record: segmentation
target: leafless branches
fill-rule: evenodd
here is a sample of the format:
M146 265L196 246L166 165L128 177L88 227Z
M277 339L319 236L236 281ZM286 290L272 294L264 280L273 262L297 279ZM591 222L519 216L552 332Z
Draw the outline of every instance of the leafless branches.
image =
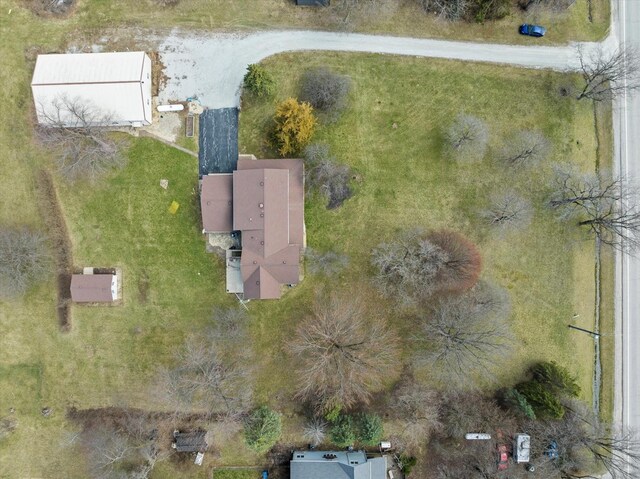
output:
M577 97L578 100L586 98L598 101L609 100L625 91L632 91L640 88L640 63L637 50L629 48L621 47L612 52L606 52L602 46L598 46L591 53L587 54L582 47L578 47L578 52L581 73L584 84Z
M383 377L392 373L397 363L397 338L381 321L374 317L365 309L362 301L356 297L332 296L317 298L312 313L301 322L292 341L289 345L291 351L296 357L298 380L298 397L313 402L324 412L336 407L349 407L359 402L368 402L371 393L381 387Z
M13 229L2 227L0 231L0 296L15 297L24 294L29 287L36 282L43 279L44 275L49 271L50 263L50 258L47 250L44 236L37 232L30 231L26 229Z
M391 406L395 414L402 423L403 429L400 435L405 445L408 450L415 450L428 441L432 432L441 429L442 425L440 419L440 401L436 392L412 380L405 381L395 393Z
M351 87L351 79L347 76L336 73L325 67L320 67L306 71L303 75L301 80L302 84L300 99L311 104L315 110L324 113L329 121L333 121L337 120L347 104L348 97Z
M433 232L426 234L419 230L412 230L400 234L395 241L378 245L372 252L372 263L377 269L375 281L381 292L388 296L396 296L403 304L410 304L439 292L463 291L473 286L479 277L481 266L481 257L475 245L458 233L446 230Z
M489 134L488 129L484 121L474 116L463 114L459 114L449 128L445 131L445 138L446 144L451 151L454 157L459 160L479 160L484 156L489 138Z
M203 409L209 413L217 413L238 416L242 415L246 411L250 404L252 393L252 383L247 366L231 359L227 355L223 358L216 350L215 344L193 337L188 339L175 361L175 367L162 370L159 376L159 383L158 390L164 400L177 411L196 408Z
M321 252L307 247L305 254L307 269L311 274L322 274L329 277L340 273L349 264L349 259L346 255L331 251Z
M96 107L79 99L70 99L66 97L60 97L45 105L39 105L38 112L42 124L37 127L37 135L41 143L55 151L59 170L64 177L70 180L82 178L96 179L113 167L121 167L126 160L121 153L121 147L113 136L109 134L108 127L111 123L111 118L109 114L99 111Z
M419 0L422 6L426 12L433 13L443 19L452 21L461 20L466 16L470 6L470 0Z
M480 215L490 227L500 233L504 233L515 230L525 229L530 224L533 213L533 209L530 202L513 191L505 191L507 192L495 194L491 199L489 207L481 212Z
M550 151L550 144L546 137L538 131L524 130L517 133L508 139L498 156L499 160L509 167L518 169L528 167L534 167L546 158Z
M598 478L586 471L605 469L613 479L630 479L638 477L640 473L640 440L634 432L614 427L602 422L577 401L572 401L565 405L567 412L561 421L530 421L525 429L537 440L532 441L532 454L536 462L545 462L545 454L550 444L555 443L557 457L553 464L561 471L564 477L573 478Z
M330 155L328 145L315 143L305 148L305 182L309 187L317 189L327 200L327 208L332 209L339 207L348 199L352 196L353 192L350 186L351 174L351 170L347 165L339 164L334 156Z
M560 170L556 172L555 188L549 203L550 207L559 211L561 219L569 219L577 221L577 226L585 226L602 243L621 249L636 250L640 245L638 234L640 230L640 205L637 190L634 186L626 182L621 178L602 178L594 174L583 174L572 171L564 171Z
M497 288L482 284L464 295L459 297L446 297L437 302L426 315L420 318L420 332L414 336L421 348L417 353L419 362L429 364L435 374L444 377L460 386L473 386L479 377L490 378L497 364L497 359L505 356L509 351L512 340L512 336L507 318L508 304L506 293Z
M303 430L303 435L312 445L316 446L322 443L326 436L328 424L322 419L318 417L312 417L306 424Z

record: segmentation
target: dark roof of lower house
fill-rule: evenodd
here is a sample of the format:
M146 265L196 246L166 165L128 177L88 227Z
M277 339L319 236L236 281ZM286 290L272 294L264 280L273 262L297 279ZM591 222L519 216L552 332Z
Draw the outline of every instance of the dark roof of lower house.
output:
M174 433L174 438L175 448L177 452L204 452L208 445L206 441L206 431L194 431L190 432L178 432Z
M219 233L232 231L233 227L232 201L233 195L233 175L230 173L204 175L202 178L201 193L201 205L203 228L205 232Z
M386 459L383 457L367 458L366 453L362 451L294 451L290 469L290 479L386 479Z

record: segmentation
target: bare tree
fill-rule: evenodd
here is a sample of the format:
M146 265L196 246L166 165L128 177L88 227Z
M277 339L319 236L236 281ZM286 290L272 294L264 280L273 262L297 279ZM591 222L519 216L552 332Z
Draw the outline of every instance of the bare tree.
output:
M632 91L640 88L640 66L637 50L629 48L623 46L611 52L606 51L604 47L598 46L588 53L582 47L578 47L578 55L580 63L580 72L583 79L583 85L577 97L578 101L585 98L597 101L609 100L626 91Z
M302 84L300 99L311 104L315 110L319 111L325 114L327 119L331 121L337 120L347 104L348 97L351 87L351 79L347 76L336 73L325 67L319 67L306 71L303 75L301 80Z
M326 436L328 424L321 418L315 416L308 421L305 426L303 430L303 434L306 439L314 446L321 444L324 440Z
M379 289L387 296L394 296L405 304L410 304L439 292L462 291L473 286L478 279L481 267L481 259L477 248L463 236L447 230L432 232L428 234L416 229L401 233L396 240L378 245L372 252L372 263L377 268L375 281Z
M247 410L250 405L252 393L252 382L247 366L238 361L234 361L226 354L224 358L217 352L214 344L192 336L187 341L175 361L175 367L162 370L159 375L158 391L163 399L177 411L187 408L203 409L209 413L225 414L235 416L241 416Z
M212 321L213 325L210 329L210 338L218 344L229 344L233 347L239 342L243 342L246 338L246 326L249 320L249 316L246 310L239 307L215 307L212 316Z
M505 233L510 231L526 229L529 225L531 221L533 213L533 209L530 202L513 191L510 190L503 193L496 194L491 198L489 207L481 211L480 215L490 227L500 233Z
M47 250L44 236L39 233L25 229L16 229L0 227L0 296L15 297L24 294L29 287L38 281L45 279L45 274L49 271L50 263L50 258Z
M550 144L547 138L541 132L530 130L522 130L509 138L499 154L499 160L509 167L516 168L533 167L546 159L550 151Z
M420 332L414 337L421 347L417 352L418 361L430 365L434 374L447 378L447 381L460 386L473 386L479 378L490 378L498 363L497 359L507 355L513 339L507 317L508 306L504 305L506 293L499 293L497 288L482 285L460 297L446 297L437 302L430 310L420 318Z
M311 274L322 274L326 276L333 276L339 273L347 267L349 260L347 256L333 251L328 251L322 252L309 248L307 248L304 253L306 261L307 269Z
M561 12L565 10L575 3L575 0L519 0L518 5L524 10L528 12L532 12L540 10L544 10L552 12Z
M420 3L424 10L429 13L433 13L443 19L452 21L461 20L466 16L469 10L471 1L467 0L420 0Z
M346 165L339 164L334 156L330 156L328 144L313 144L305 147L305 181L308 186L317 190L327 199L327 208L332 209L339 207L348 199L352 196L353 192L350 186L350 182L352 174L350 168Z
M554 467L562 473L563 477L574 478L595 478L602 474L592 474L588 472L606 470L612 478L630 479L638 477L640 473L640 440L636 433L604 423L599 419L580 402L573 400L565 404L567 412L561 421L530 421L524 429L537 440L532 441L532 462L537 465L550 462L548 455L550 445L554 442L556 458L551 461Z
M578 226L585 226L602 243L621 249L626 248L635 251L640 245L638 234L640 230L640 199L637 192L637 188L620 178L608 178L589 173L585 174L573 171L557 170L554 191L549 202L550 207L559 211L561 219L576 221Z
M445 140L447 145L456 159L463 160L474 160L481 159L485 153L489 137L488 129L485 123L480 119L474 116L463 114L459 114L455 120L445 132Z
M65 97L55 98L50 104L38 105L38 113L42 123L37 128L37 136L42 144L50 148L55 152L59 170L64 177L70 180L81 178L96 179L112 168L124 166L125 158L121 151L121 145L109 131L108 126L113 122L110 114L101 111L96 107L78 98L72 99Z
M359 402L367 403L372 392L381 388L383 378L389 378L397 364L397 337L377 318L365 309L362 299L351 297L333 295L317 297L312 312L300 324L293 339L288 345L291 351L295 355L298 372L298 398L309 400L317 405L319 409L325 412L335 407L349 407Z
M412 451L419 449L421 445L427 442L432 432L440 430L442 426L440 418L440 399L435 391L427 388L411 378L401 385L394 393L391 407L395 414L402 423L403 429L400 435L405 444L406 449Z

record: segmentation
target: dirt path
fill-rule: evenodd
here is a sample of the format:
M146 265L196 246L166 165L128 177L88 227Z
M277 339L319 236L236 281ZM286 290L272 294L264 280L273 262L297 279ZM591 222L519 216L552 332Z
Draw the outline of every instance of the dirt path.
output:
M71 300L70 289L71 277L73 266L72 245L64 217L50 172L44 169L36 171L35 178L38 204L54 251L56 270L57 296L57 313L59 325L62 331L67 333L71 328L71 313L70 304Z

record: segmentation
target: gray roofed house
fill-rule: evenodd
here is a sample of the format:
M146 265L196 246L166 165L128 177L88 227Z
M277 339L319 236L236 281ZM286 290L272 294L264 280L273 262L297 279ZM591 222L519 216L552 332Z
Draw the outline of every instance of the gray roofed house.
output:
M366 451L313 451L294 451L290 466L290 479L385 479L387 471L386 457L367 458Z

